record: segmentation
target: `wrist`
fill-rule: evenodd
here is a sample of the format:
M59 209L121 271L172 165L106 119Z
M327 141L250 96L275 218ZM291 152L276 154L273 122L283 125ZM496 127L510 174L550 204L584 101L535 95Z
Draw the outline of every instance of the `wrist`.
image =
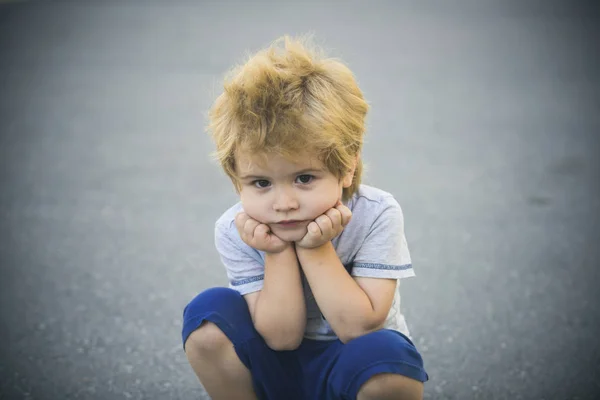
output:
M279 252L275 253L265 253L265 271L271 270L274 266L276 270L287 270L286 266L294 266L298 269L298 258L295 250L293 245L289 245L283 250Z
M273 255L282 253L290 250L291 245L293 244L289 242L283 242L283 245L279 245L276 247L269 247L261 249L260 250L264 251L265 254L269 254Z
M295 242L295 245L296 249L301 249L302 251L307 250L315 250L332 245L332 239L323 242L311 243L305 243L302 241Z
M316 247L306 247L296 246L296 252L299 258L311 258L318 257L322 255L331 251L336 252L331 241L328 241Z
M295 257L296 252L295 251L295 247L293 242L287 242L285 247L276 251L273 251L265 250L265 255L268 256L276 256L288 254L293 253Z

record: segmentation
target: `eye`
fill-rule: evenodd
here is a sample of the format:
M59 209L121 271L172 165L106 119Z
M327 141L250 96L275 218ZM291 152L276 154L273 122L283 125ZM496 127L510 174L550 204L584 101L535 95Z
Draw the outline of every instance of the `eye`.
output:
M306 184L310 183L313 180L314 176L307 174L303 174L298 176L297 175L296 181L297 183Z
M252 185L258 188L266 188L270 186L272 184L267 180L263 179L259 179L252 182Z

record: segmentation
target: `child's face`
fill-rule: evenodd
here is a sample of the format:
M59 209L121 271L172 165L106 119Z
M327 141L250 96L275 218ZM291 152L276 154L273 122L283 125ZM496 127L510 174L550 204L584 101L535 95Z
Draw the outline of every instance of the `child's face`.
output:
M244 210L251 218L268 225L273 233L284 241L299 241L306 233L308 224L334 206L342 197L342 188L351 186L353 172L340 179L326 169L322 162L313 156L306 154L300 161L292 162L280 155L267 155L259 158L246 154L238 154L236 166L239 178L241 202Z

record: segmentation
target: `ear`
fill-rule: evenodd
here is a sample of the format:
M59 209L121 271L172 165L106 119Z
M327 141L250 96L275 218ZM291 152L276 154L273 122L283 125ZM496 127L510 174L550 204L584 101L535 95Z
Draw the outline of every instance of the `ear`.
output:
M353 181L354 175L359 159L360 155L357 155L350 171L342 177L342 184L343 188L347 188L351 186Z

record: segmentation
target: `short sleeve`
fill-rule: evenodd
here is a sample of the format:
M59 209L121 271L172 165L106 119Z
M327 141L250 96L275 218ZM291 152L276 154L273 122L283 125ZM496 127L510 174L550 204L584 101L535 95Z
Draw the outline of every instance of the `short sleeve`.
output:
M239 292L243 295L260 290L262 289L264 278L264 262L263 258L259 252L244 243L239 236L232 220L228 225L217 223L215 226L215 245L222 261L226 269L229 283L229 287Z
M380 204L381 210L371 226L362 245L358 251L353 261L352 276L373 277L398 279L415 276L404 232L404 221L402 209L396 200L390 196Z

